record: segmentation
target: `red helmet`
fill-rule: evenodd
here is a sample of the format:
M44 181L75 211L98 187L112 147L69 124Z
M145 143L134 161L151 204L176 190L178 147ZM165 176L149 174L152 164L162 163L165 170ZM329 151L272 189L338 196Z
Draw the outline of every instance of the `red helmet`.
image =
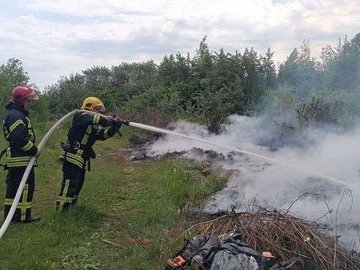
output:
M27 86L16 86L12 91L10 99L10 102L19 104L24 105L25 102L27 101L34 100L38 100L39 98L35 91L29 87Z

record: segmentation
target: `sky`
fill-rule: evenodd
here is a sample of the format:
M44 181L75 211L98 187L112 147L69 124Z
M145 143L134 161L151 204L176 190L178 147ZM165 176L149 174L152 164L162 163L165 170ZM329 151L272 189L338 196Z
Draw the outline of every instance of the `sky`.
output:
M278 64L285 60L294 48L299 47L304 41L308 41L314 57L319 58L322 48L328 45L336 46L341 38L351 40L360 30L360 0L210 0L154 0L150 1L140 0L135 1L87 0L0 0L0 64L5 64L9 58L17 58L22 61L24 69L29 74L30 82L38 86L41 90L46 86L56 83L60 77L76 73L93 66L114 66L124 63L141 62L153 60L158 63L167 55L179 53L194 55L203 37L207 35L207 43L211 51L218 51L222 48L228 53L242 52L247 48L253 48L260 54L264 55L269 47L274 53L274 60Z

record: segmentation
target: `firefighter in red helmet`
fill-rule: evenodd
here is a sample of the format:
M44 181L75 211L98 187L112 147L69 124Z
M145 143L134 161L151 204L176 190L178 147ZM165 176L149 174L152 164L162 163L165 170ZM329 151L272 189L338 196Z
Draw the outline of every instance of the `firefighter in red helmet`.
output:
M105 107L102 101L96 97L86 97L81 107L82 111L76 112L73 118L72 124L68 132L67 141L61 145L63 150L60 158L63 162L63 178L61 184L60 191L57 198L56 205L57 211L59 212L68 210L71 206L75 205L77 201L85 179L85 172L90 170L90 159L94 159L96 155L92 147L97 140L105 140L113 136L118 132L120 127L123 123L128 124L128 121L115 118L110 118L100 115L105 112Z
M21 85L15 87L12 91L9 102L5 107L6 110L3 117L3 130L5 138L9 144L8 148L3 151L5 155L5 168L8 172L6 178L6 187L4 209L4 215L5 219L8 214L26 168L32 156L36 155L38 150L35 144L35 135L32 126L28 117L28 111L32 102L39 99L35 91L30 87ZM34 168L32 168L26 183L14 215L12 221L17 222L27 223L39 220L39 217L33 217L31 213L32 205L32 201L35 185L35 177Z

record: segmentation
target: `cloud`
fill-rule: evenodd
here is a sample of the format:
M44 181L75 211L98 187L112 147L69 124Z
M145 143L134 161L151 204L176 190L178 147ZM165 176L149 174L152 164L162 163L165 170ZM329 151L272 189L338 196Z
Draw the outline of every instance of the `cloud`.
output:
M10 57L17 57L25 63L32 81L41 86L49 82L47 78L57 78L93 65L116 65L124 61L160 60L167 54L180 52L193 54L202 38L207 34L210 50L217 51L222 47L229 52L242 51L246 48L252 47L263 55L269 47L275 52L275 61L283 61L290 52L305 40L310 40L310 47L316 56L320 55L322 47L336 43L347 34L351 38L358 31L360 23L358 16L360 8L356 0L343 0L339 1L325 0L320 1L280 0L246 0L242 1L230 0L219 1L211 0L205 2L200 0L112 1L78 0L74 1L60 0L15 0L11 2L4 1L0 14L0 49L2 53L0 60L3 64Z
M101 16L106 17L110 17L122 15L148 15L154 13L158 13L158 11L163 5L165 1L156 1L152 2L146 1L112 1L106 0L102 1L86 0L78 0L70 2L66 0L56 0L52 1L42 0L29 0L31 1L26 1L25 6L29 10L46 12L50 11L57 14L74 16L85 17L96 17Z

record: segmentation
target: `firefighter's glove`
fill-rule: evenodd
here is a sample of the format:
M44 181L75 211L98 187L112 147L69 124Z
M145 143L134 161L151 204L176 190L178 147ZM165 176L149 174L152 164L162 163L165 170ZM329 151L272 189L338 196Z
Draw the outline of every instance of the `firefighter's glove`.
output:
M123 123L121 124L129 125L129 120L120 119L120 121Z
M119 128L116 124L112 124L110 127L109 129L108 127L107 135L110 137L114 136L118 131L119 133Z
M110 120L110 124L112 127L116 127L118 129L120 128L122 124L121 120L115 117Z
M34 145L32 147L28 152L31 156L36 156L38 152L38 148Z

